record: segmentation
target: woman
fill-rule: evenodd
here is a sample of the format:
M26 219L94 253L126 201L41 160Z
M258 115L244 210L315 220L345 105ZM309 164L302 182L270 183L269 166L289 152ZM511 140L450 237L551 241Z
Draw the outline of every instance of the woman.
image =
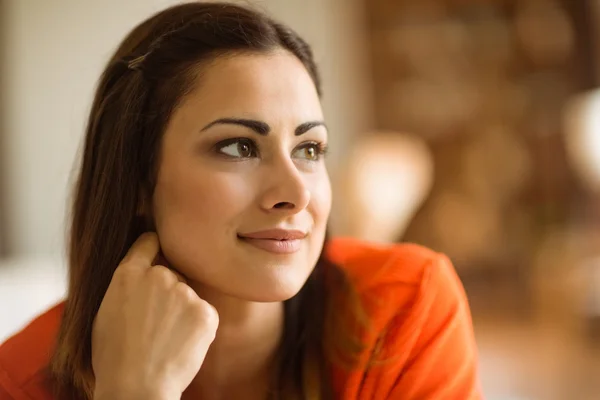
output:
M415 245L376 246L347 239L326 239L326 225L331 205L330 185L323 158L329 139L320 104L320 81L309 46L290 29L255 11L228 4L191 2L166 9L137 26L122 42L101 77L89 118L81 167L74 198L69 249L70 282L67 300L44 314L0 347L0 399L326 399L478 399L476 352L467 302L462 288L447 258Z

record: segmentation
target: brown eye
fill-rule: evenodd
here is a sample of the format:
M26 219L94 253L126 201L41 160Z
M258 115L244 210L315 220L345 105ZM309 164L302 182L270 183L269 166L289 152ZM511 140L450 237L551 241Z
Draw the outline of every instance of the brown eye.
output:
M238 152L242 158L243 156L244 158L249 157L252 155L250 146L246 143L240 142L237 145Z
M247 139L233 139L221 144L222 145L217 146L218 151L232 158L250 158L256 155L255 147L253 142Z
M309 143L301 147L296 149L293 154L294 157L309 161L319 161L321 157L325 152L323 148L317 143Z
M318 156L316 149L313 147L308 147L304 149L307 157L307 159L315 160L319 157Z

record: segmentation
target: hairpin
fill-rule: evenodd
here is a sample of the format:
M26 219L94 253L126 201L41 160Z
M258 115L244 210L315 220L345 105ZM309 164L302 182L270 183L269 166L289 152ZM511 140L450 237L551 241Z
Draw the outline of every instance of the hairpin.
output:
M139 68L140 64L143 62L146 56L146 54L139 56L129 61L127 65L129 69L134 70L140 69Z

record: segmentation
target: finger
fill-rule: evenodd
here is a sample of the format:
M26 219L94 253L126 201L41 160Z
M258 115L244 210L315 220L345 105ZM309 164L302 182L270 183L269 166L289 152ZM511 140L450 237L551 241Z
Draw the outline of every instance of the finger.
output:
M182 274L173 268L171 266L162 252L163 251L159 251L154 260L152 265L155 266L157 265L166 267L167 268L176 275L179 281L185 283L187 283L187 278Z
M121 263L133 264L151 267L153 261L160 250L158 238L157 234L154 232L145 232L132 245L123 259Z
M180 273L179 272L174 270L170 268L168 269L177 277L178 281L183 283L187 283L187 279Z
M155 283L160 283L165 284L168 286L172 286L178 284L183 284L187 285L183 276L167 267L162 265L155 265L145 270L145 276L151 279Z
M176 277L178 281L183 283L187 283L187 280L182 274L175 270L167 266L158 264L158 265L153 266L153 268L163 268Z

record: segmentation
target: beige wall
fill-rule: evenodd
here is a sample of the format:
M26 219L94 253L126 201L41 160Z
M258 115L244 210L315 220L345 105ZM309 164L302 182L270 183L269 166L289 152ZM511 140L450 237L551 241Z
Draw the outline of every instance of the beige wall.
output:
M5 95L5 82L4 63L2 62L6 57L4 56L5 50L5 41L1 39L5 38L6 18L6 0L0 0L0 258L6 253L6 242L5 244L6 235L4 231L6 230L6 211L5 202L6 200L4 194L6 190L4 182L4 178L7 172L8 168L4 151L4 142L5 136L4 132L5 124L5 117L3 114Z
M4 73L4 105L0 115L3 126L0 151L3 180L0 201L5 219L1 220L6 248L10 255L61 255L64 243L64 221L73 163L80 143L95 82L107 57L120 39L132 26L151 13L176 1L160 0L5 0L5 34L3 38L6 54L1 60ZM342 154L353 136L369 126L369 104L366 87L362 37L361 0L270 0L254 2L299 31L313 45L323 73L325 88L324 109L333 134L330 167L334 178Z

